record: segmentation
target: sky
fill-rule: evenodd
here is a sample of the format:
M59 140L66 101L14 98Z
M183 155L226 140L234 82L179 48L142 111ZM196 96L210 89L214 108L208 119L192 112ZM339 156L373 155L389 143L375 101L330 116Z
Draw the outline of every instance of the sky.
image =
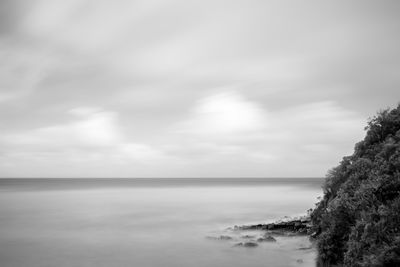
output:
M140 0L136 1L76 0L1 0L0 5L0 177L322 177L345 156L352 154L355 143L363 139L367 120L382 109L396 106L400 99L400 1L300 1Z

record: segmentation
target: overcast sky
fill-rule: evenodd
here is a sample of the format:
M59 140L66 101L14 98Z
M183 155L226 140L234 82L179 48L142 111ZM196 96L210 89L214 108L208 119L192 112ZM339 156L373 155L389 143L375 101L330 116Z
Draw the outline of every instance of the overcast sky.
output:
M351 154L355 143L363 138L367 119L383 108L396 106L400 99L400 1L291 1L145 0L141 1L71 0L66 1L46 0L0 0L0 177L322 177L345 156Z

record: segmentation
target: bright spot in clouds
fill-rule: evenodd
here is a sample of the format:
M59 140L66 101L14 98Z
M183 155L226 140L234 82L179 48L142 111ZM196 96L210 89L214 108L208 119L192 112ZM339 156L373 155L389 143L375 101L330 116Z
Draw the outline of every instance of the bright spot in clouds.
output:
M240 95L234 92L222 92L199 100L195 105L190 112L190 118L186 121L182 123L182 131L192 132L194 134L225 135L233 135L237 133L249 132L259 130L264 127L267 122L266 114L260 106L247 100Z

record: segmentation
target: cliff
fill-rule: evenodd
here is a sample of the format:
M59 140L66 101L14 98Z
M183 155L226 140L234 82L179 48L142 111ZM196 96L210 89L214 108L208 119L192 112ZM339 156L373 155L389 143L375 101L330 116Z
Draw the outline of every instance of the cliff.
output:
M324 195L311 214L311 219L313 226L312 231L316 233L318 250L322 263L327 266L335 265L354 266L400 266L400 105L394 109L388 109L380 112L368 122L366 135L363 141L356 144L353 155L344 158L339 165L328 172L324 186Z

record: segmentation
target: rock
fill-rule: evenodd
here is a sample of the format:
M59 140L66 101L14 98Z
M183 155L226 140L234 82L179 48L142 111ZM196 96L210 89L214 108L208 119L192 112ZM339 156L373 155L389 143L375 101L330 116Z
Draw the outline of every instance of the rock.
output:
M286 233L303 234L307 234L310 232L311 226L311 222L309 217L302 217L300 218L293 219L291 220L279 221L272 223L264 224L246 225L240 226L236 226L235 225L234 230L266 230L279 233L279 231Z
M311 245L310 247L301 247L297 249L299 250L307 250L312 249Z
M256 247L259 245L257 243L253 242L246 242L242 245L245 247Z
M242 242L238 243L233 246L238 247L240 246L241 247L250 247L248 248L253 247L257 247L258 245L257 243L253 242Z
M269 235L265 235L264 237L260 238L257 239L258 242L276 242L276 239L273 237Z
M301 259L297 259L297 261L295 262L299 263L303 263L303 260Z
M208 239L217 240L230 240L234 239L230 236L224 235L222 235L218 237L209 236L205 237Z

